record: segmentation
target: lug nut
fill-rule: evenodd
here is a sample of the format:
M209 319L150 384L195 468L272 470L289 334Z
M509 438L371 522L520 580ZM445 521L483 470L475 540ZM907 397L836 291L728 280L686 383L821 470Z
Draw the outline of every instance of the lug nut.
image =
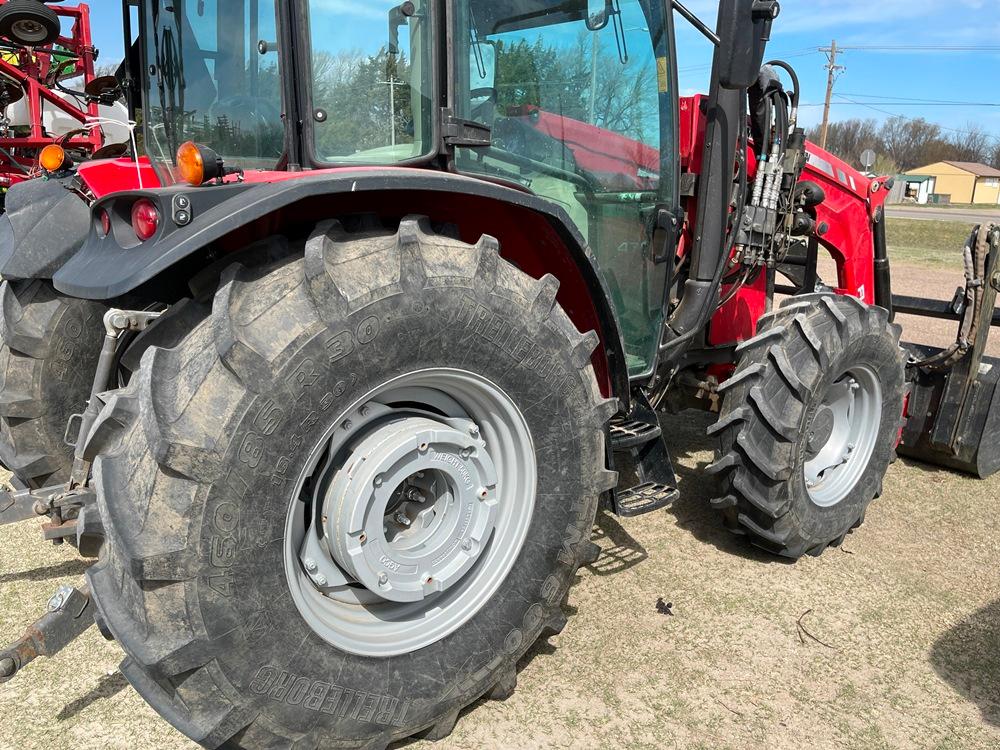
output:
M362 417L367 417L370 413L370 407L366 406L363 406L360 410L359 412Z
M346 430L350 430L353 426L353 424L351 420L345 420L342 424L343 429Z
M311 572L315 572L317 569L317 564L312 558L308 558L304 560L304 564L307 571Z
M474 437L479 435L480 431L479 427L475 424L470 424L469 431L470 435Z
M322 587L327 585L327 581L326 577L322 575L318 575L315 579L317 585Z
M470 551L472 547L472 543L471 540L466 539L461 545L463 550L466 551Z
M385 586L388 582L388 577L386 573L380 573L378 576L378 582L380 586Z
M394 516L394 520L399 524L405 527L409 527L411 524L410 520L404 513L400 512Z

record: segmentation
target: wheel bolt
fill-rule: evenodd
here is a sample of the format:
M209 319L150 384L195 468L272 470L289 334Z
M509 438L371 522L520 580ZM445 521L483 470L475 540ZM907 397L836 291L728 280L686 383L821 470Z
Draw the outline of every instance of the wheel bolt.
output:
M410 520L404 513L400 512L394 516L394 520L401 525L408 528L411 524Z
M317 564L312 558L307 558L304 562L307 571L311 572L315 572L317 569Z
M378 582L380 586L385 586L388 582L388 577L386 573L380 573L378 577Z

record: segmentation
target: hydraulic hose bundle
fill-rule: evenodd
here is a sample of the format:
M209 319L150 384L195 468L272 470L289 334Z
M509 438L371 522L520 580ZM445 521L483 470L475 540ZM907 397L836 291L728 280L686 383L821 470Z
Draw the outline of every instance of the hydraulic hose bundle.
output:
M935 355L922 360L911 361L911 365L928 371L943 371L952 368L965 357L974 345L981 326L985 294L986 274L990 243L990 236L994 228L985 224L974 229L963 251L966 283L962 318L957 339L950 347ZM991 316L987 318L986 325L990 325Z

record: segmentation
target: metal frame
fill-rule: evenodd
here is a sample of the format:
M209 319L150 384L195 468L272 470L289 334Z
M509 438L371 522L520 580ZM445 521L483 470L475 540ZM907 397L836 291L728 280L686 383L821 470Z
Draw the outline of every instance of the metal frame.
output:
M18 65L0 58L0 75L17 83L24 89L31 124L29 137L13 137L0 139L0 178L8 185L27 179L37 164L37 156L27 159L18 158L11 153L15 148L36 150L57 142L70 149L83 149L90 153L96 152L103 144L103 137L99 128L94 128L86 135L77 135L67 139L47 136L43 130L42 117L43 103L53 106L82 124L99 115L97 102L89 102L84 110L58 96L52 88L41 83L52 69L52 52L47 48L31 50L3 44L4 50L18 55ZM97 53L91 37L90 10L86 4L75 6L47 5L60 17L73 19L72 33L68 36L61 36L54 44L62 45L78 57L76 64L59 78L69 78L82 75L85 83L94 79Z

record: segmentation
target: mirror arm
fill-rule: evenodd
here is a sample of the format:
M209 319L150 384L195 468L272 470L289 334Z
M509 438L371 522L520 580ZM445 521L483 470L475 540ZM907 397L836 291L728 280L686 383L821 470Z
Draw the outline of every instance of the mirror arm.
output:
M717 47L721 44L720 37L691 11L678 0L671 0L672 7L696 29L706 37L711 43Z

